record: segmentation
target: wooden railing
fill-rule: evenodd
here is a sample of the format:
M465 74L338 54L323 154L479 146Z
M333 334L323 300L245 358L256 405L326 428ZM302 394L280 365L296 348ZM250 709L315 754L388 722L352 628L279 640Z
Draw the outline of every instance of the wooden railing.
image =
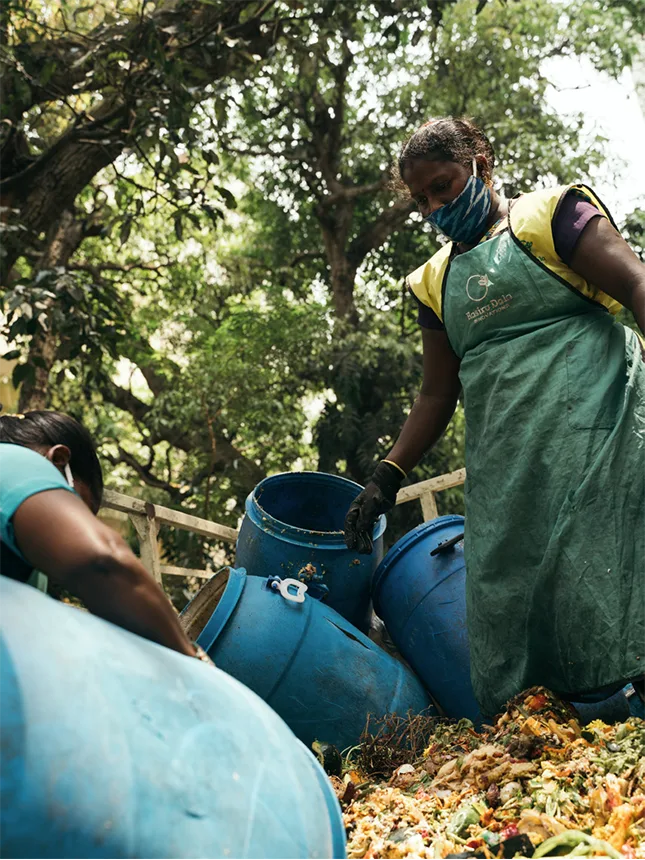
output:
M438 513L435 497L435 493L463 484L466 477L466 469L462 468L453 472L445 474L414 484L403 487L397 494L397 505L417 499L421 502L423 522L436 518Z
M169 526L189 531L207 538L235 544L239 531L228 526L138 499L107 489L104 493L103 508L126 513L132 522L139 540L141 561L157 581L161 583L163 574L207 578L211 576L211 571L173 566L162 564L159 553L158 535L160 526ZM428 521L438 516L435 494L464 483L467 472L463 469L404 487L398 492L397 505L418 499L421 505L423 520Z
M195 533L215 540L235 543L238 532L231 527L138 499L110 490L104 490L103 507L126 513L132 522L139 540L141 561L157 581L161 582L162 574L210 578L210 571L162 565L160 560L158 538L159 526L170 526Z

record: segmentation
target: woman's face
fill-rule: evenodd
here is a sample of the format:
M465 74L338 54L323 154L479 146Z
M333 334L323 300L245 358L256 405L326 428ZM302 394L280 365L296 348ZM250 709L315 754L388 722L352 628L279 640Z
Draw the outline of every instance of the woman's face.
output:
M456 198L463 190L471 173L470 169L456 162L435 160L413 160L406 165L402 177L409 190L410 194L418 205L421 215L425 218L441 207Z

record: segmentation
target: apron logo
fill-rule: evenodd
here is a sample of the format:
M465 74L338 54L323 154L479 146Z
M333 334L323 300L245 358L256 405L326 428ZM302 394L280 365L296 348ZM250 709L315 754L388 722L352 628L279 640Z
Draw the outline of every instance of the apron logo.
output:
M469 298L475 302L479 302L486 298L488 292L488 288L491 284L486 273L482 275L473 275L469 277L466 283L466 291Z

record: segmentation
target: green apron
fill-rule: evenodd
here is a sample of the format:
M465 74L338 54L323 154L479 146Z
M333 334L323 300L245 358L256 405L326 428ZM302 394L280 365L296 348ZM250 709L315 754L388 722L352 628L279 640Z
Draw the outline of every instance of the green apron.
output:
M637 335L532 258L508 230L451 259L444 281L443 314L448 337L460 361L466 423L466 526L467 612L473 688L484 714L494 715L512 695L539 683L564 696L589 692L639 676L645 669L645 370Z

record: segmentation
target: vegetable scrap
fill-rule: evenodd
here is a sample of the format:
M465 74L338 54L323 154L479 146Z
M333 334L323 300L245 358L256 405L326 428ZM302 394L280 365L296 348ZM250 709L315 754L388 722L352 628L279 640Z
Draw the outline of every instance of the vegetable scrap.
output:
M346 752L341 776L329 776L343 807L348 858L572 857L645 858L645 721L634 716L618 726L595 721L583 727L574 708L543 688L537 686L512 699L495 725L477 733L469 720L453 721L420 715L406 720L393 716L372 733L369 725L359 745Z

